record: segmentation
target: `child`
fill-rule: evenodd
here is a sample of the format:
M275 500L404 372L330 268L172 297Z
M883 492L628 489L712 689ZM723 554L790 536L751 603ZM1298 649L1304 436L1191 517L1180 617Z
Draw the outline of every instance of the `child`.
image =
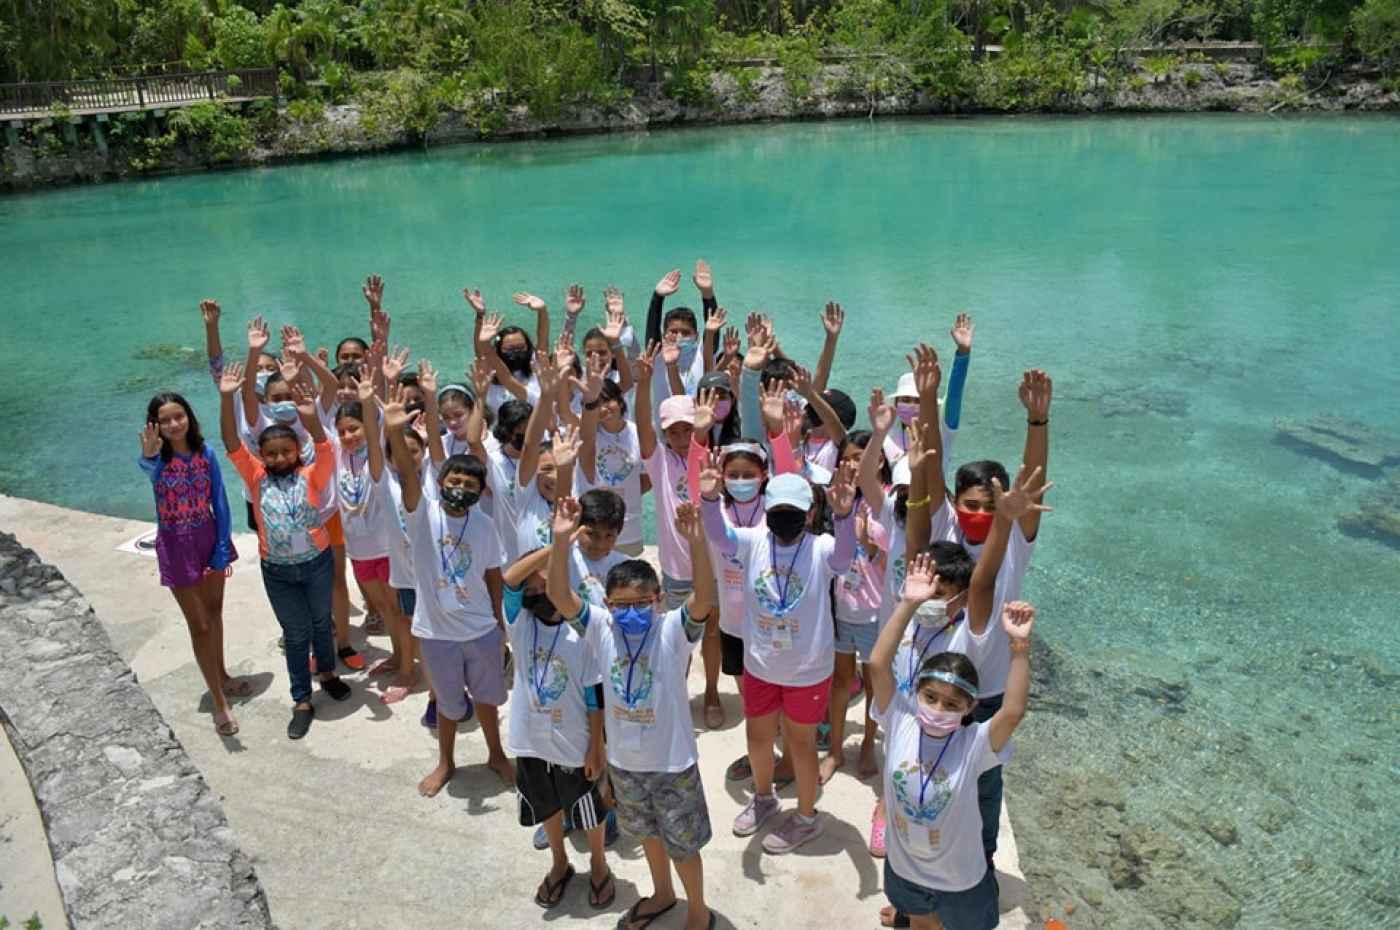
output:
M659 418L664 441L658 441L651 414L652 377L657 351L654 347L637 360L637 429L641 454L656 497L657 520L657 549L667 610L673 610L685 600L692 590L692 561L688 558L687 545L664 515L674 513L679 504L693 502L687 475L688 458L694 433L694 398L688 395L668 396L661 404Z
M827 496L835 519L835 537L809 535L806 528L814 503L812 487L801 477L789 474L770 478L764 495L765 529L730 528L724 521L720 500L722 477L719 454L715 452L699 480L706 534L722 555L742 563L745 574L744 638L746 647L743 692L748 746L756 794L734 822L733 832L741 837L754 834L781 806L773 791L772 747L781 721L786 750L793 757L798 788L798 811L762 842L769 854L788 854L821 834L815 803L818 787L816 728L824 719L834 658L830 581L849 570L855 547L854 523L850 518L855 496L854 469L843 467Z
M670 346L663 360L665 364L648 373L652 396L661 400L676 395L694 395L700 379L709 368L711 357L701 350L697 320L694 311L685 307L675 308L662 314L665 298L676 293L680 279L680 269L673 269L660 280L654 289L646 320L645 333L647 345ZM714 294L710 268L702 259L696 265L694 280L702 296L702 308L707 320L718 307Z
M140 433L142 449L141 467L153 484L158 524L156 548L161 584L170 589L187 623L197 663L212 697L215 728L221 736L234 736L240 728L228 705L227 694L246 698L252 690L247 679L230 677L224 664L222 611L226 573L237 556L232 540L232 522L220 468L211 448L204 442L197 417L181 394L162 393L148 403L146 428Z
M532 367L535 356L535 345L523 330L515 326L503 326L504 318L498 313L487 314L479 293L463 290L476 312L476 358L492 370L492 383L484 398L486 408L494 414L509 398L530 404L536 402L540 392Z
M421 482L402 432L410 420L399 391L383 407L385 427L400 480L411 545L416 599L411 632L418 638L423 664L437 697L439 759L437 767L419 783L419 791L425 798L437 795L455 773L455 741L459 722L467 717L466 689L470 688L488 748L488 766L510 788L516 774L501 745L498 708L506 699L502 610L502 547L492 522L474 511L486 486L486 466L473 456L454 456L445 460L438 477L438 500L425 501Z
M886 892L892 906L917 930L947 927L963 930L988 930L999 923L996 883L982 856L976 782L982 771L1011 760L1010 738L1025 713L1029 684L1028 654L1035 610L1021 601L1006 605L1000 620L1009 640L1011 668L1004 705L989 721L962 725L978 701L977 670L967 656L943 651L925 661L915 674L917 693L913 699L897 690L893 668L896 650L917 607L934 596L934 569L926 554L915 557L906 576L904 597L878 640L871 665L874 717L886 734L885 794L894 811L884 875Z
M621 495L626 511L625 521L618 535L615 549L629 557L640 558L644 547L641 517L643 468L638 429L627 417L628 406L621 383L598 377L606 361L601 356L589 356L588 380L584 383L580 433L579 466L576 477L575 493L583 493L595 488L606 488ZM628 370L628 384L632 383L632 373Z
M556 609L580 631L595 650L607 680L604 690L606 743L620 827L642 840L654 891L634 904L617 925L625 930L641 930L677 904L669 867L673 864L688 896L687 929L714 928L715 918L705 903L701 850L711 837L709 815L697 762L697 748L689 712L684 669L713 616L714 586L704 535L694 505L683 505L675 511L676 532L688 543L695 570L694 590L683 606L657 616L662 594L654 569L644 560L628 560L614 567L608 574L605 609L584 603L573 590L568 576L568 548L580 527L581 508L573 498L562 497L555 509L547 592Z
M507 744L516 761L519 820L522 826L542 825L554 860L534 899L537 905L548 910L558 906L575 872L565 847L566 822L585 828L590 846L590 906L597 910L611 906L617 891L605 857L605 813L599 785L607 767L603 742L602 677L595 652L578 630L565 622L545 593L545 572L552 550L544 547L526 555L504 572L505 622L517 656Z
M251 495L257 517L262 576L266 593L281 628L294 708L287 732L293 741L305 737L314 716L307 654L314 654L323 690L338 702L349 698L352 690L334 674L335 658L331 603L335 572L329 537L321 523L319 509L329 495L334 473L334 453L316 414L316 399L309 387L299 384L294 394L296 409L318 452L314 464L304 464L296 434L283 424L265 428L258 438L259 460L246 449L236 427L233 395L243 388L243 367L235 363L228 366L221 381L221 431L227 454Z

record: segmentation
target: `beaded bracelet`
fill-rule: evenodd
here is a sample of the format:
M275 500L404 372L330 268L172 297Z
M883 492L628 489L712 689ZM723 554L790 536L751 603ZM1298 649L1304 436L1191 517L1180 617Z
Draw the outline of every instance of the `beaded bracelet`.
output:
M1034 427L1048 426L1048 418L1045 419L1037 420L1028 419L1027 422L1029 426Z
M1029 650L1031 647L1031 643L1028 639L1024 641L1009 641L1009 647L1013 650Z

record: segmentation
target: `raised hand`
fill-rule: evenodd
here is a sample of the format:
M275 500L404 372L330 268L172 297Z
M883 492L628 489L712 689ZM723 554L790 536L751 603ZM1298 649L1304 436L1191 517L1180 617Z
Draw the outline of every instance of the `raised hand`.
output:
M581 442L579 427L572 425L564 425L557 430L552 445L552 453L556 468L560 470L573 467L577 462L579 446Z
M384 286L382 279L378 274L370 274L361 290L367 301L372 314L381 309Z
M760 388L760 412L765 421L775 427L783 422L787 383L779 379L772 379L767 385Z
M218 326L221 315L221 308L217 301L210 299L205 299L200 302L200 308L201 314L206 325Z
M703 296L708 298L713 296L713 280L710 267L704 259L697 260L693 277L693 281Z
M298 328L287 323L281 329L281 336L284 353L289 354L292 358L297 359L306 354L305 340Z
M723 451L718 448L712 448L707 455L699 473L699 492L702 498L713 501L719 498L721 489L723 485Z
M413 416L406 411L406 392L403 385L392 383L388 389L388 399L379 402L385 428L386 435L391 431L400 431L413 420Z
M922 343L913 349L913 354L906 357L915 378L916 388L922 397L936 393L941 382L941 370L936 351L926 344Z
M971 351L975 326L970 315L966 312L960 312L957 316L950 333L957 347L957 353L964 355Z
M382 310L373 309L370 316L371 341L379 341L387 343L391 326L391 317Z
M665 297L675 294L678 289L681 275L680 269L677 268L670 271L660 279L654 290L657 295Z
M745 368L756 370L761 370L767 362L771 351L775 344L772 335L760 320L757 326L748 326L749 347L744 357L743 363ZM750 324L754 321L758 314L750 314Z
M374 381L368 370L361 376L352 376L352 380L355 386L357 396L362 405L375 402L375 390Z
M469 378L478 403L484 402L492 383L492 368L486 361L478 359L465 372Z
M605 356L601 357L590 356L586 361L585 377L583 381L574 378L570 379L573 386L579 390L584 403L588 404L596 402L600 396L606 376L610 360Z
M809 398L813 390L812 376L809 370L802 366L798 365L793 365L792 385L793 389L800 395L805 398Z
M580 528L582 513L581 505L574 497L561 495L557 497L553 516L551 522L554 540L558 542L566 540L571 541Z
M724 356L729 357L738 357L741 346L741 342L737 328L730 326L724 330L722 346Z
M301 382L296 382L291 384L294 403L299 415L304 418L315 417L317 412L317 402L318 392L309 385Z
M154 457L162 451L163 441L156 423L147 423L143 429L137 433L141 443L143 457L148 458Z
M284 381L290 384L296 383L299 377L301 369L300 363L295 355L289 352L284 352L278 363L280 373Z
M1042 370L1033 369L1025 372L1019 391L1020 400L1027 412L1028 419L1036 421L1047 420L1052 397L1053 386L1051 378Z
M233 395L238 393L242 386L244 379L244 366L237 362L230 362L225 367L218 386L221 394Z
M719 332L726 325L726 310L722 307L717 307L705 321L704 327L706 334Z
M501 329L504 319L502 314L494 311L483 316L478 336L478 346L484 349L492 349L491 344Z
M800 402L785 398L783 404L783 412L782 429L788 441L790 447L799 453L806 434L805 408Z
M366 352L362 369L366 377L372 378L375 372L381 372L384 359L387 354L387 345L383 340L374 339Z
M920 421L916 419L907 426L907 437L906 456L911 472L925 464L928 460L937 450L932 444L932 438L938 436L937 429L924 429Z
M1054 486L1054 482L1044 483L1042 468L1036 467L1027 473L1027 467L1022 464L1010 488L1003 490L998 480L993 478L994 497L997 516L1014 521L1029 512L1052 512L1053 508L1042 504L1043 495Z
M840 304L836 302L828 302L821 316L825 332L831 337L837 337L841 332L844 322L844 312Z
M396 347L393 351L385 356L381 368L385 381L390 384L396 383L400 375L406 367L410 350L406 347Z
M573 362L577 357L571 333L566 331L561 333L555 342L552 362L557 370L563 373L571 374Z
M904 584L903 599L908 602L921 604L935 597L936 585L936 563L927 552L919 552L908 562Z
M438 382L438 372L431 361L424 359L420 359L418 380L419 386L424 394L436 397Z
M545 301L538 297L532 294L522 292L513 295L513 299L516 304L527 307L532 311L537 313L544 312L547 308Z
M882 388L876 387L871 390L870 404L868 410L868 417L873 431L882 436L886 435L893 426L896 418L894 407L886 402Z
M625 298L625 294L614 285L609 284L604 290L605 307L607 311L611 311L615 310L620 313L624 311Z
M849 460L840 463L827 494L828 502L837 518L847 518L851 513L856 499L857 463Z
M662 362L669 367L678 364L681 354L681 349L678 336L674 333L667 333L663 338L661 349Z
M552 398L558 389L562 379L561 374L544 352L537 352L533 365L534 370L540 390L541 403L546 398Z
M1035 620L1035 608L1025 601L1013 601L1008 603L1003 607L1001 619L1003 628L1012 644L1018 644L1029 643Z
M583 289L579 283L571 283L565 292L565 306L566 314L570 317L576 317L582 313L586 300Z
M679 536L692 544L704 544L705 536L703 522L699 508L692 502L682 502L677 505L674 514L674 524Z
M478 315L484 314L486 309L484 299L479 289L473 290L468 286L463 288L463 295L468 303Z
M622 333L627 321L621 305L620 295L615 307L612 300L608 298L605 323L601 328L602 335L608 340L610 346L618 344L622 337Z
M707 436L715 421L716 395L714 389L702 389L696 394L693 425L696 437Z
M316 358L324 365L330 368L329 359L329 350L325 347L319 347L315 353Z
M659 347L654 341L647 346L645 351L639 354L633 365L634 371L634 377L637 383L649 383L655 369L655 360L659 351Z
M268 325L260 314L250 322L247 329L247 339L249 348L258 351L263 351L270 341L270 330Z

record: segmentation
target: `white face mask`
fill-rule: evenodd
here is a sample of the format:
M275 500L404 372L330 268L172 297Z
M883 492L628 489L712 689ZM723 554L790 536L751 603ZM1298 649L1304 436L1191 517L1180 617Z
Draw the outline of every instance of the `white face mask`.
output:
M915 618L924 628L940 628L947 623L948 609L948 603L944 600L929 600L920 605L915 611Z

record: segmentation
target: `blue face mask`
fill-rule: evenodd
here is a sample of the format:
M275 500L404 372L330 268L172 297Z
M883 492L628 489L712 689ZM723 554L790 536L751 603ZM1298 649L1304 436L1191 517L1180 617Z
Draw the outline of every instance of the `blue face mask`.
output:
M683 355L693 353L698 347L698 337L681 337L676 341Z
M255 377L256 391L259 396L265 395L266 386L273 372L259 371Z
M622 609L613 609L612 614L614 621L624 634L629 636L642 635L648 631L653 621L654 615L654 607L644 607L630 606Z
M269 412L273 419L280 423L290 423L295 422L298 418L298 413L295 403L291 401L282 401L269 405Z
M758 495L762 483L762 479L725 479L725 486L731 496L738 502L747 503L755 499Z

